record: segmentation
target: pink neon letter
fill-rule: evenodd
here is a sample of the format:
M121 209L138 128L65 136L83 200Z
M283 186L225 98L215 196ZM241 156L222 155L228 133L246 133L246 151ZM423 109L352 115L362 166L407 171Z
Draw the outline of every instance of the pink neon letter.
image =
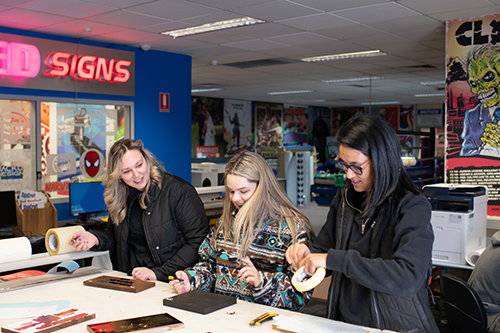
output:
M9 44L8 51L9 57L8 61L9 75L16 76L32 78L37 76L39 72L40 68L40 59L41 61L40 53L37 47L33 45L11 42Z

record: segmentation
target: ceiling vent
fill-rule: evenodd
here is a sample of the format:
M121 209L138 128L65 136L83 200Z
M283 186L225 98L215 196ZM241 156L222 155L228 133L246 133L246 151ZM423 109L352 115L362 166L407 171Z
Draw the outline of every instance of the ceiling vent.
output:
M286 64L297 63L302 61L298 60L297 60L285 58L274 58L270 59L266 59L249 61L230 63L223 64L221 65L227 66L234 67L242 69L254 68L257 67L272 66Z
M437 67L427 64L423 65L419 65L407 66L400 67L398 68L413 69L436 69Z

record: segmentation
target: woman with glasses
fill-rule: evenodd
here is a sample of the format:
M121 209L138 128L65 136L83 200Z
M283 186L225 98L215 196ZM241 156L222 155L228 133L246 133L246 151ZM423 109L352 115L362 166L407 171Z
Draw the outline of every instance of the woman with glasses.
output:
M337 193L331 204L327 219L311 248L299 243L289 248L286 255L288 261L297 269L303 266L306 274L313 275L318 267L326 268L332 277L328 298L328 318L359 325L404 332L439 332L428 302L428 283L432 267L431 254L434 236L430 222L431 207L421 190L410 179L402 165L399 140L392 126L377 115L361 115L350 119L338 130L337 137L340 152L336 162L346 171L347 183Z

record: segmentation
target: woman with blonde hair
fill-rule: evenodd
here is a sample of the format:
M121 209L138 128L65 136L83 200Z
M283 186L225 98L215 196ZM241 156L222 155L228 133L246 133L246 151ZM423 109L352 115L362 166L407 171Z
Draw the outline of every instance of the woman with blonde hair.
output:
M109 213L109 219L105 230L93 230L86 232L78 232L73 235L71 242L78 250L110 250L114 269L125 272L138 279L168 281L168 277L174 274L177 270L192 266L198 261L197 249L209 231L209 224L203 205L194 187L182 179L165 171L159 161L145 148L141 140L123 139L114 143L108 154L107 165L103 181L106 186L104 197Z
M301 310L312 295L312 291L302 293L295 290L291 283L294 268L286 262L285 254L288 247L296 243L311 245L314 238L314 233L307 218L292 203L278 183L270 167L260 155L249 152L243 152L233 157L227 164L225 174L225 199L222 217L208 235L199 249L200 262L191 268L176 272L177 280L169 282L180 294L195 289L233 296L243 300L294 310Z

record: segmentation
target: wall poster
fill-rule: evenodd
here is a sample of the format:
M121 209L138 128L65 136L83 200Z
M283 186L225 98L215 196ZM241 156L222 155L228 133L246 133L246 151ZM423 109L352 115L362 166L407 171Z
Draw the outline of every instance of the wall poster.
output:
M488 189L488 216L500 216L500 96L499 92L500 84L500 14L479 17L447 21L446 50L447 73L446 80L446 146L445 159L447 183L460 184L486 185Z
M224 100L219 98L209 98L192 96L192 158L216 158L223 157L225 153L226 142L224 140L224 126L223 122L224 112Z
M36 137L31 135L34 127L35 119L35 102L30 101L10 100L0 100L0 190L14 190L19 191L25 188L32 189L36 188L35 170L36 164L32 162L36 160Z
M238 153L245 150L250 150L252 146L252 104L250 101L224 100L224 141L227 143L226 148L226 153L228 157L233 156Z
M256 134L256 144L255 142L256 152L266 159L277 159L279 147L283 145L283 127L282 122L283 104L255 102L255 112L256 126L255 130Z
M116 140L130 136L130 119L131 107L123 105L112 105L48 102L41 102L41 129L42 145L41 168L43 189L49 193L52 198L69 195L69 182L76 182L97 181L101 180L106 164L106 153Z

